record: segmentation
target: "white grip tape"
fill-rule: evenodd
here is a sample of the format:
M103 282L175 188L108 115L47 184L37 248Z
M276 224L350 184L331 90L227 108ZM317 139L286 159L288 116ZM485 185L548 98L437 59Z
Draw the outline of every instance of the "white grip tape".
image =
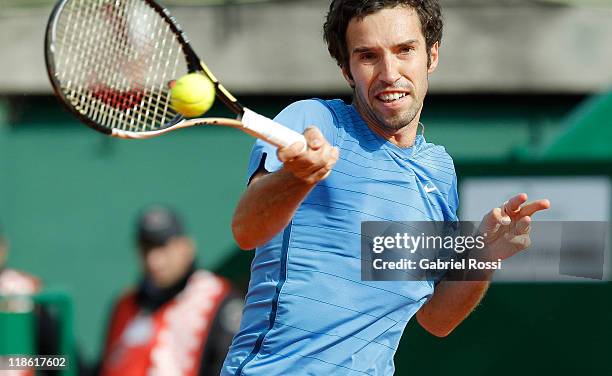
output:
M244 108L244 113L242 116L241 121L244 125L245 131L278 147L285 147L297 142L302 142L304 146L304 151L306 148L306 141L303 135L292 130L268 118L246 108Z

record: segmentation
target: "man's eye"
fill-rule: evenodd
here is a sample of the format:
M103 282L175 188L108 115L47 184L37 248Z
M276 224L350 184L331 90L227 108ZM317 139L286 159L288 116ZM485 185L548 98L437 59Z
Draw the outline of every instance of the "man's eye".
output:
M400 49L400 53L403 54L408 54L412 52L413 50L414 52L414 47L403 47Z
M375 54L371 53L362 53L360 56L360 60L365 61L370 61L375 59Z

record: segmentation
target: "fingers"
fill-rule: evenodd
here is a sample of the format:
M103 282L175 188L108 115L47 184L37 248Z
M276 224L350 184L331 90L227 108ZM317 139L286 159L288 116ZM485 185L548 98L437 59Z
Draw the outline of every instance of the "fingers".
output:
M304 136L306 139L308 148L314 150L318 150L323 146L326 141L324 137L318 128L313 126L309 126L304 132Z
M339 149L330 145L317 127L308 127L304 132L304 137L306 140L308 148L303 152L303 144L299 142L293 144L287 147L278 149L277 154L278 158L283 164L284 169L291 172L294 176L309 184L314 184L321 180L325 179L330 173L339 157Z
M549 200L545 199L541 200L538 200L527 204L522 207L521 208L519 214L518 212L518 217L531 216L537 212L543 210L550 208L550 204Z
M326 163L324 167L324 169L329 170L331 170L337 161L339 157L339 149L336 147L331 147L328 151L326 158Z
M522 235L529 234L529 233L531 229L531 217L527 216L526 216L519 219L516 224L515 233L518 235Z
M303 134L305 138L307 143L307 147L312 150L319 150L326 142L325 138L317 127L311 126L306 129ZM295 158L303 152L303 144L300 142L296 142L287 147L277 149L277 155L279 160L284 163L291 160Z
M510 215L515 213L520 209L521 205L525 203L526 202L528 197L526 193L521 193L511 198L502 205L502 210L504 210L505 214Z
M502 216L500 224L505 225L509 225L512 221L511 215L513 216L520 210L520 206L527 200L527 196L524 192L511 198L507 201L503 203L501 207Z
M298 156L303 152L303 142L296 142L286 147L277 149L277 156L280 161L284 163L294 159Z
M323 168L309 175L306 180L308 184L313 184L326 178L331 174L332 170L327 168Z
M517 202L521 202L527 198L525 194L521 194L514 197L510 200L504 203L501 208L494 208L486 215L483 221L481 232L491 235L499 230L500 226L507 226L511 224L512 220L508 213L514 216L517 216L517 211L522 209L515 209L513 213L509 208L515 207ZM520 229L520 233L527 233L530 229L531 218L528 216L524 216L516 222L517 229Z
M339 149L338 147L333 147L332 156L337 162L337 158L338 159L340 154Z
M525 204L527 200L527 196L524 192L513 197L502 205L502 213L503 215L502 224L507 225L511 223L511 221L528 216L532 216L536 212L550 208L550 204L549 200L545 199L535 201Z
M480 232L486 236L490 236L496 232L497 232L500 227L502 217L502 213L500 208L494 208L484 217L480 228Z

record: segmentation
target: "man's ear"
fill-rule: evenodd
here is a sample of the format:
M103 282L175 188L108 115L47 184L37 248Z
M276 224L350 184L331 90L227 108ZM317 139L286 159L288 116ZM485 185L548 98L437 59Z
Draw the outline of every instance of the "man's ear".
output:
M348 68L344 67L340 67L341 69L342 74L345 79L349 84L352 89L356 88L355 87L355 83L350 72Z
M430 51L429 58L428 74L432 74L436 69L438 65L439 59L439 42L437 42L431 47Z

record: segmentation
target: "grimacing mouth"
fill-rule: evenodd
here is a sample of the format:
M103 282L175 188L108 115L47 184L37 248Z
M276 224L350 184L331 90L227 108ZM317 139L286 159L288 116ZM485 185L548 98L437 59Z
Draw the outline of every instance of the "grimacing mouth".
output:
M409 95L409 92L403 91L385 91L375 94L375 98L385 103L390 103L398 100L404 97Z

